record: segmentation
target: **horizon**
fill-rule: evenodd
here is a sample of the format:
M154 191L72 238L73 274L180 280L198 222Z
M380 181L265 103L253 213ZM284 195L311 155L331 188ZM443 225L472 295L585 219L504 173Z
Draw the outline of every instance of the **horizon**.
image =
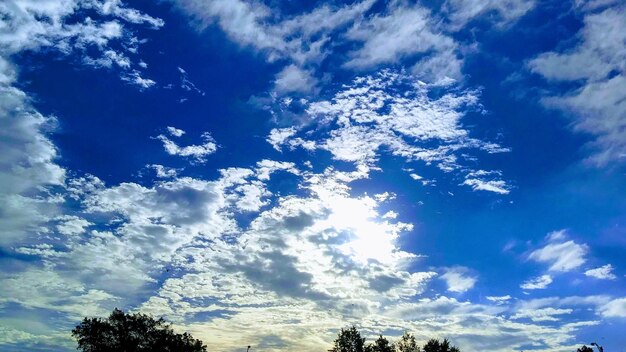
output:
M369 340L381 333L392 341L408 330L422 343L431 338L448 339L462 350L565 352L596 342L609 351L626 351L626 171L626 3L615 0L480 0L410 1L164 0L160 1L78 0L11 0L0 5L0 349L6 351L69 351L77 348L69 333L85 316L106 316L115 307L166 319L215 350L328 350L340 329L354 324Z

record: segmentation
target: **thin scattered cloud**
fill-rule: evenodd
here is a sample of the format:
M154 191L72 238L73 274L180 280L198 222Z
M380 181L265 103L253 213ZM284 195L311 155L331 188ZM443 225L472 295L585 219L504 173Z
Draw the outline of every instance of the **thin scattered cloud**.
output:
M589 277L592 277L597 279L614 280L617 278L613 273L613 266L610 264L605 265L600 267L587 270L584 274Z
M191 158L194 163L205 163L207 156L216 152L218 147L211 135L207 132L205 132L200 136L204 140L203 144L196 145L180 146L175 142L166 136L161 134L155 138L162 142L166 152L170 155L173 155ZM172 136L177 137L182 136L184 131L173 128L171 131L169 126L168 131Z
M564 272L571 271L579 267L586 262L586 256L589 250L588 245L576 243L572 240L566 240L564 231L550 233L547 238L548 242L544 247L535 250L529 254L528 259L538 262L549 264L549 271L556 272Z
M521 288L525 290L531 290L544 289L548 287L553 281L552 277L547 274L545 274L538 277L531 279L528 280L521 284L520 287Z
M473 276L469 273L469 269L464 267L456 267L452 268L446 269L445 273L440 276L446 283L448 287L448 291L452 292L461 293L465 292L474 287L475 283L477 282L477 278Z
M625 10L623 3L603 2L611 7L605 8L596 1L587 3L582 7L584 16L584 26L576 36L578 43L575 47L565 51L555 51L543 53L528 63L530 69L551 81L573 82L577 87L563 94L549 96L543 99L545 105L565 110L572 115L574 129L594 136L596 140L591 144L595 152L587 159L594 165L605 166L612 162L621 162L625 160L626 152L626 118L626 92L626 50L623 44L626 39L626 25L622 18ZM596 8L603 9L599 13Z

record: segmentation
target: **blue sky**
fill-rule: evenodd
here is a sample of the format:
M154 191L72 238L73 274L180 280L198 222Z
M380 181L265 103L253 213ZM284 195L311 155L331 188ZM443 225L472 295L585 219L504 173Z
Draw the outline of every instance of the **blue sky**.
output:
M596 340L609 351L622 351L626 343L626 255L626 9L620 0L537 1L517 0L375 1L215 1L17 0L0 3L0 278L0 345L2 350L64 351L76 348L68 332L84 316L104 316L114 307L162 316L219 351L243 350L248 344L266 351L293 349L313 351L328 349L338 329L353 323L369 338L381 333L393 338L408 329L422 342L431 337L448 338L465 351L570 351Z

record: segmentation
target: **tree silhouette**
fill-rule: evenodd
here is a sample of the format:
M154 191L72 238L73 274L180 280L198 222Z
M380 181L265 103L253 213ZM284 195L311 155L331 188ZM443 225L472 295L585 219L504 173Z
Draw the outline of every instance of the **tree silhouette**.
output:
M329 351L336 352L364 352L365 338L362 338L360 333L354 325L352 327L345 329L342 328L338 335L337 339L334 342L334 347Z
M438 341L440 340L434 339L430 339L424 346L423 348L423 352L461 352L458 348L454 346L450 346L450 342L446 339L444 339L443 342Z
M577 349L577 352L594 352L593 349L585 345L581 346L583 347Z
M417 344L414 335L407 332L404 333L400 338L395 344L395 350L398 352L421 352L420 348Z
M173 331L170 325L161 318L157 320L147 315L138 313L132 314L127 314L116 308L112 312L108 318L84 318L82 322L72 330L72 336L78 341L78 349L84 352L108 352L112 351L131 352L207 352L206 348L200 340L195 339L188 333L178 334Z
M380 334L379 338L374 341L374 343L368 345L366 349L366 352L394 352L394 347L390 344L388 340L381 335Z

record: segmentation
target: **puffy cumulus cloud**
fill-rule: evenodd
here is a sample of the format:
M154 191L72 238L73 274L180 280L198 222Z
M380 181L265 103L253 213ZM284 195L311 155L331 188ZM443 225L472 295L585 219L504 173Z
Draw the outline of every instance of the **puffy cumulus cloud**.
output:
M269 143L278 151L282 151L281 145L283 145L289 138L293 136L297 133L297 129L294 127L289 127L285 128L275 128L271 130L266 140Z
M625 9L624 4L605 2L603 4L612 6L592 6L595 2L586 2L586 6L581 7L584 14L584 26L577 35L577 45L562 52L553 51L542 54L529 62L530 69L551 81L571 81L578 87L564 94L551 96L544 99L544 103L548 106L560 108L573 114L575 130L591 134L596 137L592 145L597 151L588 160L596 165L602 166L612 161L623 161L626 154L626 79L626 49L624 45L626 38L626 24L623 18Z
M587 270L584 274L589 277L597 278L598 279L615 280L616 278L612 271L613 271L613 266L610 264L605 265L600 267Z
M453 338L465 349L509 350L531 342L556 349L571 340L580 327L594 322L581 321L556 328L543 325L547 319L522 319L523 310L516 318L506 318L507 314L514 315L507 304L482 305L447 297L425 298L421 296L437 273L419 270L418 255L404 251L398 244L398 238L412 226L395 220L379 210L380 204L393 199L393 194L384 193L373 196L351 194L350 183L368 177L368 168L362 166L351 172L327 169L320 173L297 169L293 163L261 159L254 167L224 169L218 178L211 181L180 177L154 181L150 186L130 183L108 186L92 175L68 180L68 194L82 205L81 216L59 218L59 222L86 219L95 229L105 225L109 231L92 230L68 235L61 240L45 246L20 247L20 253L40 257L45 269L31 268L6 278L11 283L0 288L3 297L25 309L34 308L48 313L58 307L68 317L83 313L85 303L96 310L88 314L101 315L113 306L125 306L141 297L149 297L137 308L142 311L166 317L217 349L229 349L243 338L254 343L272 340L272 336L280 336L280 345L267 344L267 349L276 351L288 346L309 352L331 343L337 327L355 321L368 336L384 330L399 334L406 330L417 332L422 340L437 334ZM269 192L267 183L276 172L285 172L299 178L304 194L274 197L271 203L264 202L272 195L252 192L261 206L251 208L239 201L250 185ZM600 305L610 302L606 297L580 302L562 300L561 305ZM15 335L45 344L54 334L32 335L25 330ZM467 273L463 268L452 268L447 271L461 273L455 285L468 288ZM249 212L250 224L237 224L236 213ZM542 309L542 303L525 304L521 309ZM33 287L38 281L46 288Z
M208 337L211 344L225 348L236 339L237 334L249 334L251 339L258 339L272 330L281 332L280 336L290 345L300 345L291 334L302 335L311 328L321 333L305 341L306 351L325 343L332 334L331 328L347 317L356 317L374 312L391 302L407 300L421 293L435 272L409 272L409 265L418 257L400 249L396 243L401 232L411 229L410 225L386 219L377 211L378 201L366 195L355 197L349 195L348 182L364 177L364 174L346 173L329 169L321 174L301 171L302 185L311 194L307 197L286 196L277 198L274 206L262 211L239 236L230 238L215 238L209 243L195 243L178 251L175 262L184 274L165 281L159 292L142 306L142 310L153 311L180 322L186 329L215 328L220 338ZM262 161L255 172L235 169L224 172L229 174L233 189L237 189L237 180L252 178L254 173L263 179L264 168L272 166L289 172L293 165ZM206 323L185 324L198 313L216 315ZM238 324L246 325L260 322L268 329L234 329ZM291 327L288 332L284 330L288 323Z
M0 157L0 201L2 205L0 225L3 229L0 245L5 246L48 231L43 225L59 214L59 203L63 201L58 189L65 183L65 170L56 164L57 149L48 138L48 134L53 131L57 120L52 116L44 116L34 109L27 94L15 87L16 69L9 60L12 55L28 50L37 50L41 48L52 48L64 54L78 53L84 63L105 66L115 64L127 74L134 72L127 55L111 48L112 43L120 44L129 51L136 46L136 39L123 27L129 23L147 23L153 27L161 27L162 21L124 6L119 1L96 1L80 2L68 0L62 1L30 1L25 0L0 3L0 15L4 19L0 29L0 123L3 127L0 133L0 147L3 151ZM95 12L99 15L84 19L79 14L87 10ZM88 56L86 52L99 57Z
M411 271L417 257L400 249L396 243L399 233L408 229L406 224L391 222L378 212L378 206L384 197L354 196L349 194L349 183L366 176L362 173L347 173L329 169L320 174L301 170L305 187L310 193L308 197L286 196L278 198L275 205L261 212L238 237L216 238L209 242L196 241L176 252L172 270L178 274L166 279L156 294L145 301L139 309L172 319L180 328L190 332L218 350L231 348L243 339L260 344L274 336L280 336L280 345L266 345L267 350L278 351L288 346L304 351L318 350L320 346L330 345L336 334L336 328L350 322L357 323L367 336L383 331L398 335L407 330L415 332L422 341L435 335L452 338L466 349L508 350L531 343L548 346L547 350L556 350L571 340L579 328L595 322L582 321L557 327L544 326L545 319L521 321L522 317L508 318L509 308L506 304L482 305L446 297L424 298L419 296L437 273L426 271ZM232 169L224 172L224 183L234 184L236 180L254 178L255 171L247 169ZM469 276L463 268L453 268L449 271L461 272L463 277Z
M33 315L47 326L51 314L63 313L66 320L78 319L78 315L102 315L114 306L125 306L147 294L176 261L177 253L187 246L206 245L212 241L228 243L238 228L235 213L259 210L253 204L266 204L264 198L272 194L267 191L258 193L248 191L247 184L264 190L272 174L283 171L294 173L299 173L292 163L262 160L252 169L222 169L222 176L213 182L185 177L173 177L167 180L158 180L150 185L127 183L109 186L94 176L68 179L65 193L82 207L75 214L56 217L47 230L51 233L39 244L15 248L15 252L27 256L37 257L44 270L31 264L4 276L0 303L10 303L21 309L38 309ZM51 335L31 337L44 344ZM240 192L245 193L245 201L236 196ZM84 310L87 305L92 310Z
M555 272L565 272L570 271L579 267L585 263L589 247L585 244L580 244L566 238L566 232L563 230L548 234L547 238L548 242L544 247L535 250L530 253L528 258L537 262L549 264L549 270Z
M174 155L191 158L193 162L200 163L206 162L206 157L216 152L218 147L211 135L207 132L205 132L200 136L204 140L204 144L196 145L180 146L175 142L163 134L157 136L156 138L162 142L166 152L170 155ZM183 135L184 131L172 127L168 127L168 133L175 137L179 137Z
M272 130L266 139L278 150L286 146L291 149L300 147L310 151L318 149L329 151L334 159L351 162L357 165L374 166L383 151L404 158L407 162L421 161L427 164L435 163L442 170L447 172L463 168L456 152L463 149L476 149L489 153L508 151L496 144L471 138L468 131L461 126L462 108L478 109L478 93L474 91L448 92L436 97L430 96L430 86L403 72L384 70L375 75L356 78L353 82L334 94L331 99L311 102L306 105L307 121L301 125ZM503 180L498 179L499 172L477 171L467 170L469 180L466 184L478 189L502 193L507 193L509 188Z
M441 279L445 281L448 287L448 291L453 292L462 293L467 291L474 287L477 280L477 278L471 275L469 269L464 267L455 267L446 269L445 273L441 275Z
M86 212L109 214L113 217L122 217L122 221L115 231L137 247L144 248L145 255L155 258L167 258L174 250L200 233L210 237L222 233L231 224L221 219L218 211L225 206L224 194L218 183L183 177L155 183L153 187L146 187L133 183L125 183L112 187L104 187L88 194L83 201Z
M56 228L59 233L67 236L78 235L84 233L86 228L94 224L86 220L77 216L68 215L64 215L54 219L59 221L59 224L56 225Z
M529 290L544 289L548 287L553 281L552 277L549 275L545 274L535 278L530 279L521 284L520 287L521 288L525 290Z
M57 214L58 197L47 189L62 186L65 179L65 170L56 164L57 149L48 138L47 134L54 126L55 122L54 118L41 115L30 106L28 97L21 91L6 84L0 84L0 123L3 127L0 131L0 148L2 152L0 156L0 201L2 208L0 215L0 226L3 230L3 234L0 238L0 245L4 246L22 240L31 235L44 231L43 224ZM12 72L3 71L7 75L12 75ZM7 65L4 69L11 70Z
M100 67L110 67L114 65L120 69L122 79L145 88L152 86L156 82L141 77L140 68L135 68L128 55L136 55L138 46L140 42L126 26L131 25L146 25L156 29L164 25L163 21L128 7L118 0L97 1L53 0L38 1L21 0L3 3L0 8L4 22L0 30L0 50L3 55L11 55L26 50L37 50L41 48L53 48L64 54L78 53L84 64ZM98 15L85 16L87 11L94 11Z

